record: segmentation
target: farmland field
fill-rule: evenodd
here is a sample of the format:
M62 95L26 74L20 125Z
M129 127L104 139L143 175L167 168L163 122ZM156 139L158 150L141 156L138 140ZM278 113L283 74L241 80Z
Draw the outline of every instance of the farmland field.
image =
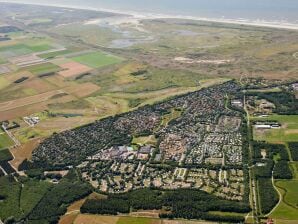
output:
M41 64L28 67L25 69L31 72L36 75L44 74L45 73L56 72L60 70L61 69L57 66L51 63L43 63L45 64Z
M150 218L132 217L111 216L96 215L80 214L75 218L74 224L81 224L85 223L92 224L211 224L214 222L199 221L179 220L167 220ZM60 222L59 224L68 224L66 223Z
M122 60L122 59L115 56L110 55L105 53L99 52L94 52L90 53L84 54L83 55L72 58L74 61L87 65L87 66L95 68L99 68L104 66L116 64L121 62Z
M54 52L46 53L38 55L39 57L44 58L54 58L54 57L63 55L67 54L72 53L72 51L67 49L66 50L56 51Z

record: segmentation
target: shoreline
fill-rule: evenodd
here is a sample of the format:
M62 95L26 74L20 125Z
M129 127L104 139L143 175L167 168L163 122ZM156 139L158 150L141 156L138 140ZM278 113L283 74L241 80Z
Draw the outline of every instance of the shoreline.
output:
M164 14L160 14L148 13L140 14L139 12L131 11L125 11L102 8L85 7L73 5L55 4L42 4L32 3L12 2L4 1L0 0L0 4L2 3L17 4L25 5L48 6L52 7L72 9L81 10L86 10L111 13L131 17L137 20L156 19L175 19L188 20L199 21L210 22L240 25L251 26L269 28L277 29L298 30L298 24L291 23L287 22L279 22L267 21L258 19L254 20L244 19L232 19L210 18L193 16L189 16L177 15L178 16Z

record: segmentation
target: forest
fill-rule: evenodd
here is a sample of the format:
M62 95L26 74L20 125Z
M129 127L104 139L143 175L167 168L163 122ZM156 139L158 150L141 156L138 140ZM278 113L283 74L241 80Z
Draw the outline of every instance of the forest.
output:
M145 188L147 189L141 189L121 194L112 194L108 195L107 199L103 199L99 200L95 199L88 199L81 208L81 213L104 214L110 214L115 215L121 213L128 213L131 209L135 210L142 209L155 209L159 210L166 207L167 212L160 212L160 218L175 218L196 219L200 219L235 222L240 222L244 220L244 216L231 216L227 217L215 215L211 215L208 211L216 211L229 212L246 213L250 211L250 208L248 204L241 202L229 201L218 198L202 191L189 189L167 190L151 189Z
M286 91L281 91L283 92L256 92L250 93L247 95L251 95L256 96L261 99L265 99L273 103L276 107L273 111L274 113L286 115L294 115L298 114L298 99L296 99L295 95L291 93Z
M290 151L291 152L292 158L294 161L298 161L298 142L292 142L288 143Z

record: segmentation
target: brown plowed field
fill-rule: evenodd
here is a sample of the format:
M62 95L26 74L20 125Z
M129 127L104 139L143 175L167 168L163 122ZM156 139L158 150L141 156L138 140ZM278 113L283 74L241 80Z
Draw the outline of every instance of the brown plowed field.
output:
M44 93L36 95L18 99L0 103L0 112L6 111L29 105L30 105L43 102L48 100L52 97L58 94L65 93L61 90L53 90L55 91L51 91Z
M75 62L70 62L60 65L60 66L63 70L59 72L60 75L66 78L72 77L88 72L92 70L93 69L85 65Z
M88 96L97 91L101 88L100 87L92 83L83 83L78 85L74 85L64 88L64 90L65 92L73 95L80 98Z

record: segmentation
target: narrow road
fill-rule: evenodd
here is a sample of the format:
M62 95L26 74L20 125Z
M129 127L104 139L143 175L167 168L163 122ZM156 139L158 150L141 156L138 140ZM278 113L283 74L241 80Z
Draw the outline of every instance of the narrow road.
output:
M250 188L250 202L252 209L252 216L255 224L256 223L260 223L258 216L258 212L259 210L258 206L256 188L256 184L252 166L250 166L249 169L249 174L250 184L249 182ZM244 109L246 113L247 117L247 124L249 143L249 161L252 161L253 149L252 145L250 140L252 136L249 135L251 135L250 128L250 117L246 102L246 96L244 92L244 100L243 98Z

